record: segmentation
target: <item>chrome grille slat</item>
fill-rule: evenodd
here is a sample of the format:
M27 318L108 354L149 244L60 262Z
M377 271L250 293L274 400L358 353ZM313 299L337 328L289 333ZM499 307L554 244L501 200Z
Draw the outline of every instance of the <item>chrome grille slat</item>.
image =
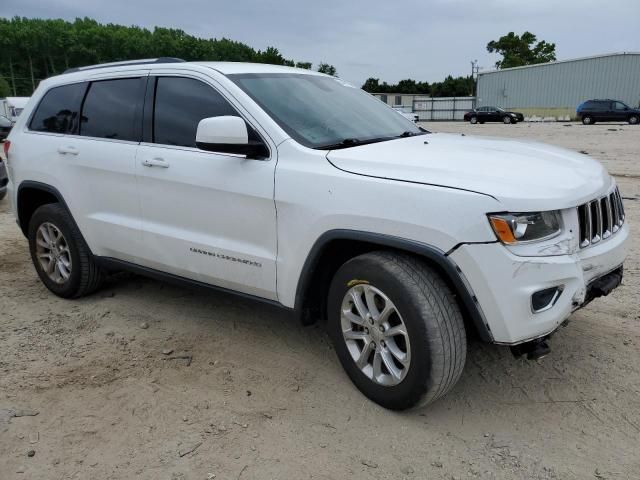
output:
M612 217L612 213L610 201L610 197L606 196L601 199L601 204L603 215L603 231L602 238L605 239L609 237L612 233L613 221Z
M610 237L618 231L624 222L624 212L621 195L617 187L611 193L603 197L591 201L577 207L579 226L579 243L581 249L597 243Z

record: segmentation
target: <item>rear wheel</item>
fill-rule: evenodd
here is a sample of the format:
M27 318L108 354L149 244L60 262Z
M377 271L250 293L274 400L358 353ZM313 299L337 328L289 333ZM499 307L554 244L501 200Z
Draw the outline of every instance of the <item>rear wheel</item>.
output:
M592 116L588 115L586 115L582 117L582 123L585 125L590 125L595 123L595 121Z
M95 263L89 249L68 212L59 204L48 204L40 207L35 211L29 223L28 238L32 261L41 280L50 291L63 298L75 298L91 293L99 288L104 278L104 273Z
M628 123L632 125L636 125L640 123L640 116L636 115L629 116Z
M427 404L446 394L455 384L461 375L466 357L466 337L462 317L453 294L437 273L426 264L408 255L386 252L373 252L356 257L343 265L332 280L328 297L329 331L341 363L352 381L367 397L386 408L403 410L419 403Z
M478 121L477 117L474 116L470 118L470 123L473 124L477 124L478 122Z

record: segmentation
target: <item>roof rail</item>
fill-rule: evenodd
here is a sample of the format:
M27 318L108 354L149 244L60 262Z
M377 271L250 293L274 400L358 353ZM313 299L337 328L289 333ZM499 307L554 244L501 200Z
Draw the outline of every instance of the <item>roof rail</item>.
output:
M67 69L63 72L64 74L88 70L122 66L127 66L151 64L168 63L175 63L186 62L182 59L173 57L159 57L159 58L135 60L123 61L92 65Z

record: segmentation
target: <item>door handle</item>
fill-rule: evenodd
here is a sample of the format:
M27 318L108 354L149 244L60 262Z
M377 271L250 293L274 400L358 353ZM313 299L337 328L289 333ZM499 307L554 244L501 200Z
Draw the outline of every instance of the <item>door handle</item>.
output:
M63 154L64 155L68 154L73 155L78 155L79 153L78 149L76 147L70 146L59 146L57 150L59 154Z
M169 163L163 159L161 158L156 158L158 157L150 159L146 159L142 161L142 165L146 167L154 167L167 168L169 167Z

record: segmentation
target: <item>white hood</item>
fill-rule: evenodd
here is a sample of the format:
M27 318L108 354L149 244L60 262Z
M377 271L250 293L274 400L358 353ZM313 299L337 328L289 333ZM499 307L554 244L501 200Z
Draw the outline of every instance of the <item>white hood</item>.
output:
M382 178L436 185L473 191L491 196L502 202L506 210L517 211L551 210L577 206L602 194L610 187L612 180L600 163L586 155L541 143L484 137L478 137L436 133L330 151L327 156L328 160L339 169L352 173Z

